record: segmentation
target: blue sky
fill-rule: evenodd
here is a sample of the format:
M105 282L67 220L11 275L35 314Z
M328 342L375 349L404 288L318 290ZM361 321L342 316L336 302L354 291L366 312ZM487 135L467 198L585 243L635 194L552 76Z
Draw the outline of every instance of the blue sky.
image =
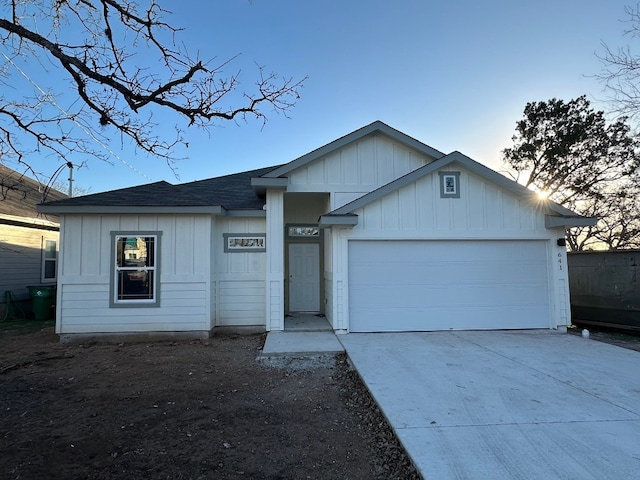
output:
M93 193L162 180L172 183L186 182L289 161L378 119L445 153L457 150L494 169L501 170L500 151L511 144L511 137L526 103L555 97L567 100L586 93L597 108L605 109L603 86L591 77L602 69L595 53L602 52L601 41L615 47L627 44L624 7L628 2L615 0L540 0L533 2L510 0L463 1L385 0L328 0L318 1L282 0L193 0L186 2L159 0L172 13L168 22L185 28L179 38L203 59L214 58L221 61L239 54L227 72L241 71L240 80L248 84L256 80L256 62L284 76L309 77L289 118L273 112L264 128L260 121L214 123L209 132L188 130L189 150L175 152L189 158L176 163L179 180L163 161L113 145L117 154L128 166L115 157L113 165L90 159L88 167L75 171L77 185ZM38 171L51 172L58 166L56 158L36 160Z

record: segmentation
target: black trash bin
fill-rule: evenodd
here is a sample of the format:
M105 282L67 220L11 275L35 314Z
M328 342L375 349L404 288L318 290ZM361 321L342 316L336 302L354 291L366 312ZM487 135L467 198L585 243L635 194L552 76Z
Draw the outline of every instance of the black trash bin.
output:
M56 292L56 287L54 286L40 285L42 286L31 286L27 287L32 301L32 309L35 320L47 320L52 318L54 312Z

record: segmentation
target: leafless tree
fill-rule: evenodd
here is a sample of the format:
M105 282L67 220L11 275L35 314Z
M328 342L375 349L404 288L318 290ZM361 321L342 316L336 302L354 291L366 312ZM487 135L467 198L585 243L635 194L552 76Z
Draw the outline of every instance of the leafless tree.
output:
M305 79L283 78L256 66L256 78L249 88L240 88L240 72L229 74L236 58L206 61L190 54L178 39L181 29L165 21L170 13L154 0L0 0L0 123L0 162L12 161L28 169L30 154L52 155L61 163L72 154L109 160L110 152L102 146L115 138L124 144L130 142L139 150L171 162L177 145L186 144L183 133L187 126L207 127L217 120L234 121L250 117L265 122L269 113L278 112L287 114L299 98L299 91ZM66 76L75 100L69 103L68 93L57 91L47 83L47 79L59 79ZM157 134L161 116L163 126L169 121L176 128L170 139ZM44 74L36 81L22 68L26 64L38 67ZM27 84L35 95L24 96L24 89L15 89L16 83Z
M612 47L603 42L602 53L597 55L603 65L602 71L595 76L604 84L611 95L611 106L614 113L628 117L636 122L640 113L640 57L631 45ZM634 7L630 6L625 7L626 21L627 27L623 33L633 42L637 42L640 38L640 3Z

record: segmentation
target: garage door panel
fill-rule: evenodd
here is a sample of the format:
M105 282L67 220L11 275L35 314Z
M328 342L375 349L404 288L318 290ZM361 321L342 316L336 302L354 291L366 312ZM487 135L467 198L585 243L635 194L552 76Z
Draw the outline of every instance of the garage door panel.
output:
M349 310L351 331L380 331L513 328L549 328L549 295L546 246L544 241L369 241L350 242L349 251Z
M423 285L407 285L403 289L390 292L388 287L380 285L369 285L365 287L353 287L350 291L350 301L358 305L367 303L368 309L383 309L388 308L403 309L413 307L420 307L424 310L430 311L434 308L455 306L469 308L500 305L504 307L523 307L538 305L538 299L546 294L547 285L525 285L516 287L505 283L502 287L509 290L510 294L506 295L495 288L500 286L475 285L470 287L473 291L467 293L462 289L445 286ZM428 304L428 309L424 306Z
M546 276L546 264L539 263L515 264L508 262L483 262L472 264L454 261L449 262L441 261L430 263L415 261L411 263L394 263L373 262L366 264L355 264L350 267L350 273L356 278L360 278L363 284L375 285L379 280L378 272L384 270L385 284L389 281L407 283L424 283L455 285L470 283L474 283L476 278L482 278L484 282L512 284L511 283L526 284L532 280Z
M371 310L367 312L369 330L363 331L424 331L447 330L498 329L514 329L513 324L504 313L504 309L496 307L478 308L471 313L464 309L447 307L449 308L434 308L428 314L423 310L408 310L399 315L389 315L379 310ZM542 307L535 307L523 313L523 318L517 328L527 329L532 328L540 328L539 319L547 319L547 310ZM486 326L491 323L491 327Z

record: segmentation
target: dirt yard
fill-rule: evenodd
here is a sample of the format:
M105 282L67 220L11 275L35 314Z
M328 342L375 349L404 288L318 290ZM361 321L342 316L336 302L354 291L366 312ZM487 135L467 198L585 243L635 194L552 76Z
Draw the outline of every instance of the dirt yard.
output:
M12 326L0 323L0 477L4 479L310 479L406 479L419 478L368 393L342 357L335 366L279 369L262 366L255 359L264 342L265 335L215 337L206 341L110 344L59 344L51 326L42 329L36 324Z

